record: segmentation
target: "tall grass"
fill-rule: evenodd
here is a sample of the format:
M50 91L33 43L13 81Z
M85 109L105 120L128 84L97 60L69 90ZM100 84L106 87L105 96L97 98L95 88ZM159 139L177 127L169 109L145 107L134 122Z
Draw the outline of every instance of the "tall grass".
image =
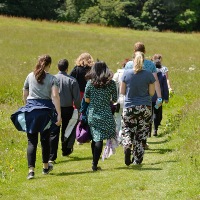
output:
M199 188L200 182L199 166L200 162L199 150L200 94L199 86L200 68L199 64L200 34L188 34L148 32L137 31L126 29L108 28L91 25L78 25L66 23L58 23L42 21L33 21L24 19L1 17L0 17L0 139L0 198L6 199L107 199L167 199L200 199L200 192ZM158 138L149 138L150 150L146 151L143 165L139 167L132 166L128 168L124 165L122 147L118 148L116 154L100 164L103 170L96 173L91 173L91 157L90 144L79 145L75 144L75 151L69 158L61 157L60 148L54 171L46 177L41 174L41 155L40 146L37 152L36 179L32 181L26 181L27 170L26 161L26 134L15 130L10 120L10 116L18 107L23 105L21 96L24 79L33 68L39 55L46 53L51 54L53 61L50 72L54 74L58 72L56 65L59 59L68 58L70 65L69 71L73 68L75 60L82 52L89 52L96 59L104 60L114 72L120 67L120 63L127 57L132 58L133 44L138 41L143 41L146 47L146 56L150 57L156 53L161 53L163 57L163 63L168 67L171 84L175 91L175 95L170 100L169 104L164 104L164 117Z

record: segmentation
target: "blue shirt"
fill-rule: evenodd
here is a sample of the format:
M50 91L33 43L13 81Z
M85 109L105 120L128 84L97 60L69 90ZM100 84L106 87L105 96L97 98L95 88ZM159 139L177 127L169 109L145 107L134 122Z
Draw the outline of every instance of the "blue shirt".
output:
M156 73L157 72L155 64L151 61L149 60L144 60L143 66L143 70L144 69L151 72L152 73ZM133 61L130 61L126 63L125 68L126 69L133 69Z
M151 106L152 102L151 100L151 96L149 94L149 84L151 84L155 82L155 79L152 73L146 70L143 70L135 74L132 68L128 70L125 70L123 75L122 78L122 83L123 81L126 85L126 91L125 98L124 107L127 108L139 105L146 105Z

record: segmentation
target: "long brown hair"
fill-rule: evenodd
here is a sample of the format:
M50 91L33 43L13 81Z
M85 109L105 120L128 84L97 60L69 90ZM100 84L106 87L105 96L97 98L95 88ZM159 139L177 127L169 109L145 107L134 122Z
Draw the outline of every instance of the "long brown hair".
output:
M50 64L51 64L52 61L50 56L48 55L44 55L40 56L37 63L35 67L34 74L36 79L38 83L43 84L43 81L46 75L45 71L45 67L46 67Z
M95 63L94 66L92 66L91 70L87 73L85 77L86 77L87 81L88 80L90 79L92 84L93 84L95 88L105 87L105 86L109 84L112 79L113 75L114 74L110 71L105 62L101 61L99 61Z

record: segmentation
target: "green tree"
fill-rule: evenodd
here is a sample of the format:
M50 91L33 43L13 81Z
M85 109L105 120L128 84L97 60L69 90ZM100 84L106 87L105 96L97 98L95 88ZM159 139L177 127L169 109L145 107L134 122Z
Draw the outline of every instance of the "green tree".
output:
M55 9L56 9L58 5L59 5L57 0L46 1L44 0L5 0L4 2L3 0L1 5L3 5L0 10L1 14L10 15L8 16L13 16L26 17L34 19L49 19L47 20L55 19L56 17Z
M61 7L56 10L57 16L58 14L57 20L60 21L78 22L79 17L80 19L81 14L85 12L85 10L92 6L94 6L96 2L96 0L83 0L85 1L79 0L66 0L62 5Z
M127 26L128 22L127 13L126 11L127 5L129 2L117 0L98 0L95 6L88 8L85 12L81 14L81 16L79 20L80 23L95 23L108 26L113 26L117 27L122 26L120 27Z
M186 31L190 31L194 30L195 25L196 27L197 20L195 12L190 10L191 9L186 9L186 11L177 16L176 19L175 19L179 26L180 26L181 30Z

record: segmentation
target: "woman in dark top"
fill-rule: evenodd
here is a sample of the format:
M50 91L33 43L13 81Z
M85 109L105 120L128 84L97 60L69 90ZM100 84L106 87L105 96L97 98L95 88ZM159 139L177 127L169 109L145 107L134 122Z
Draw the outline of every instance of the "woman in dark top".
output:
M86 82L85 76L90 70L94 63L94 61L92 57L89 53L83 53L77 58L76 62L76 66L73 69L69 75L75 77L79 85L80 90L80 94L81 98L81 100L84 94L85 89L87 81Z

